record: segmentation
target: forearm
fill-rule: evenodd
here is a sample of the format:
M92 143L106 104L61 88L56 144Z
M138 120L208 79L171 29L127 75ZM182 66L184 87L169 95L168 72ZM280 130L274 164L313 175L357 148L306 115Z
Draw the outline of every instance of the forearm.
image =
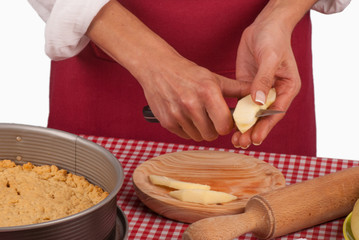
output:
M318 0L270 0L269 2L256 19L254 23L257 24L266 23L270 23L272 22L280 25L284 31L291 33L296 25L302 18L311 8Z
M127 69L140 81L141 81L140 71L137 70L145 68L150 64L155 64L156 61L161 61L163 57L179 56L177 52L168 44L165 41L152 31L135 16L116 1L109 1L100 11L91 23L86 34L90 39L116 61Z
M163 127L183 138L190 138L196 141L206 140L211 141L221 135L228 134L233 128L233 120L229 109L223 96L239 96L242 85L237 81L219 76L183 57L163 39L151 30L135 16L116 1L112 0L104 6L91 23L86 35L102 49L132 74L141 85L146 99L152 111Z

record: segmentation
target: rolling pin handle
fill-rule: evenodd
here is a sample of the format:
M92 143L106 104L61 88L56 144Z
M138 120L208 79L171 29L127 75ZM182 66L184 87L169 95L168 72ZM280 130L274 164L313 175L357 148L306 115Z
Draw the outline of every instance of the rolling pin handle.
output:
M258 222L262 215L263 217L263 213L254 210L252 211L248 211L241 214L233 215L227 215L207 218L203 219L191 224L186 230L182 236L182 240L231 240L239 236L244 234L255 230L259 227L261 227L257 225L262 223Z

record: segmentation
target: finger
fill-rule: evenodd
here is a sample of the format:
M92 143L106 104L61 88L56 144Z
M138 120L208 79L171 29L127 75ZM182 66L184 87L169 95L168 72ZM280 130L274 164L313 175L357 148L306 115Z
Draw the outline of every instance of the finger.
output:
M272 87L275 81L275 73L278 68L280 61L276 54L271 51L266 51L268 52L263 53L261 58L258 63L258 71L254 78L251 89L251 93L253 101L259 104L263 105L266 101L267 96L269 91Z
M252 130L251 137L251 139L254 145L259 145L263 142L270 132L274 127L285 115L285 113L280 113L282 114L278 114L266 117L261 118L255 125Z
M192 121L187 120L185 121L180 121L179 124L183 130L189 137L195 141L199 142L200 141L204 140L201 134Z
M220 135L225 135L229 133L233 130L234 124L232 114L229 109L223 97L233 97L240 98L248 94L250 89L250 82L243 82L233 79L227 78L223 76L216 74L217 79L218 79L221 92L218 92L217 89L214 89L208 98L205 105L207 113L216 131Z
M298 91L293 88L282 85L278 87L276 87L276 97L275 101L271 104L270 109L273 109L283 111L287 111L298 92ZM280 115L278 116L283 116L281 115Z
M184 139L191 139L191 138L183 129L177 122L173 121L171 121L167 118L165 118L157 117L161 126L166 129L170 132Z
M251 82L246 81L242 81L234 79L227 78L223 76L216 74L217 79L218 77L220 87L222 92L223 96L228 97L233 97L240 98L250 94Z
M270 109L274 109L282 111L287 111L296 95L297 95L300 89L301 85L300 77L297 68L295 61L294 56L292 56L287 65L284 73L279 73L285 77L277 80L275 84L276 92L276 99L274 103L270 107ZM286 114L278 114L269 117L261 118L255 126L252 134L252 138L253 144L261 144L273 128Z
M250 130L249 130L243 134L242 133L238 131L233 134L232 137L232 144L237 148L247 149L251 144L252 143L251 138Z
M208 141L212 141L216 139L218 135L217 131L212 121L207 113L205 109L198 109L191 113L192 119L194 125L198 130L204 140Z
M231 141L234 147L239 148L240 146L239 140L241 133L238 131L236 131L232 136Z
M204 104L206 111L206 112L212 123L216 131L219 135L225 135L231 132L234 126L233 118L228 106L219 88L214 91L210 91L212 92L205 102Z
M301 82L298 70L293 56L292 64L290 66L289 64L287 70L285 71L289 72L288 76L280 79L275 83L276 93L276 101L273 103L271 108L276 109L287 110L292 102L293 100L299 92L301 87Z
M187 140L191 139L191 137L183 131L183 130L178 124L178 127L170 129L168 128L167 130L176 135L184 139L188 139Z
M255 124L252 135L252 140L253 144L258 145L260 145L265 139L273 128L285 115L285 113L281 113L283 114L278 114L262 118L260 118L256 124ZM283 91L280 87L278 91L277 89L277 95L276 100L270 107L270 109L273 109L286 112L288 109L292 101L296 95L296 91L285 90L288 88L283 88Z
M181 134L183 134L181 132L183 132L191 139L198 142L203 140L201 133L199 131L194 124L190 118L189 118L187 113L183 114L179 112L177 112L173 115L173 119L177 120L176 121L176 125L181 127L179 132L178 126L176 129L177 132Z
M171 108L169 109L171 110L164 111L164 108L159 108L158 114L154 108L153 112L156 117L159 121L162 127L182 138L187 139L192 139L196 141L200 141L203 140L200 133L197 131L193 124L186 116L181 113L181 111Z
M187 139L192 139L198 142L203 140L200 133L197 131L194 125L188 122L185 123L183 122L172 125L166 125L161 123L161 126L165 128L172 133L173 133L182 138Z

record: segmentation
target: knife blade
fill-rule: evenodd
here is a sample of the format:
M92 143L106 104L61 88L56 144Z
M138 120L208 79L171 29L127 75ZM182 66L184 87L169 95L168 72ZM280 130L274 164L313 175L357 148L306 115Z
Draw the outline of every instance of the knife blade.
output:
M146 121L151 122L159 122L157 118L154 115L151 110L149 106L147 105L148 106L144 106L143 109L142 114L143 112L143 117L144 117ZM262 109L257 112L256 117L263 117L272 115L281 113L285 113L285 111L282 111L270 109ZM235 108L230 108L230 110L233 114L234 109Z
M256 113L256 117L263 117L277 114L281 113L285 113L285 111L276 110L272 109L261 109Z

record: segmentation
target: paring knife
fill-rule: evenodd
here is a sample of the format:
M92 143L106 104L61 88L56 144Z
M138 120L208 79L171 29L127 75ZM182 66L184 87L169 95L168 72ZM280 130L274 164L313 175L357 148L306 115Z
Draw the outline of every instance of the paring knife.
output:
M155 116L153 114L149 106L148 105L144 107L142 112L145 119L146 120L149 122L159 122ZM281 113L284 113L285 111L274 110L270 109L262 109L257 112L256 117L261 117L268 116ZM230 108L230 109L233 114L234 109L232 108Z

